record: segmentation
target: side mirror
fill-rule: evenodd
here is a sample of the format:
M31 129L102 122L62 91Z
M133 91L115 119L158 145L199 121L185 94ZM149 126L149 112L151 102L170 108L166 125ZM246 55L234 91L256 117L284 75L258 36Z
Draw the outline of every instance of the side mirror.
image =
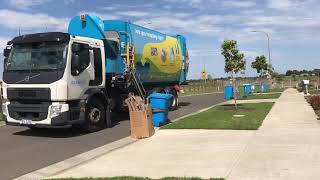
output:
M12 49L7 48L3 50L3 53L4 57L9 57L11 50Z
M79 55L75 54L72 55L71 66L72 75L78 75L78 74L80 63Z

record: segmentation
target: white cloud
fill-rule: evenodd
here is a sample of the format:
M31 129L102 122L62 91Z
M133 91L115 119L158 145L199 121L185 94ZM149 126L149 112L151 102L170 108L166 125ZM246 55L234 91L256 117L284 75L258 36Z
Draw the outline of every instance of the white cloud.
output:
M244 1L230 0L226 0L222 2L222 4L224 7L233 8L247 8L256 6L256 2L254 1L250 1L246 0Z
M271 8L281 10L288 10L292 8L301 8L301 6L306 5L312 3L313 0L268 0L268 7Z
M6 47L7 43L10 39L11 38L5 37L1 37L0 35L0 52L2 55L2 50Z
M20 12L4 9L0 9L0 19L2 19L0 22L0 26L8 28L18 30L20 26L22 31L32 31L43 30L41 31L48 30L55 30L64 31L67 29L68 21L69 23L69 18L58 18L48 15L49 14L38 13L32 14L34 13L26 13Z
M146 16L150 14L148 12L138 11L124 11L126 12L122 12L116 13L123 16L141 17Z
M47 3L48 2L52 0L11 0L9 1L11 5L19 9L28 9L33 6L35 6Z
M178 3L182 5L188 5L194 8L203 8L206 3L208 3L208 0L164 0L165 2L174 3Z
M252 62L255 58L256 57L264 54L262 53L260 53L256 51L252 50L241 50L240 48L241 53L242 53L244 54L246 59L248 62Z
M114 13L106 13L90 12L80 12L83 13L93 15L98 17L102 19L103 20L113 20L120 19L120 16Z
M103 10L112 11L118 9L117 7L111 6L107 6L109 7L104 7L100 9Z

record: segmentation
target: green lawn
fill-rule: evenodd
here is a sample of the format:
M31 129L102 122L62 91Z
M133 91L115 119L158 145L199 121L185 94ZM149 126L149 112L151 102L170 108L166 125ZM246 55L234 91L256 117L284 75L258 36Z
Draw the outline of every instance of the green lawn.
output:
M310 90L309 93L313 95L320 95L320 90Z
M215 89L205 89L207 90L199 91L188 92L182 93L178 93L179 97L183 96L192 95L203 94L208 93L212 93L221 92L223 91L218 91Z
M253 94L249 95L246 97L239 98L239 100L243 100L258 99L276 99L280 97L281 93L280 92L278 93L265 93Z
M78 178L80 179L74 178L57 179L51 179L54 180L157 180L155 179L139 177L109 177L107 178ZM182 177L184 178L176 177L165 177L167 178L157 179L158 180L203 180L200 178L190 178ZM211 178L208 180L225 180L222 178Z
M234 110L234 105L222 105L214 107L204 112L185 118L162 127L161 129L222 129L245 130L254 130L258 129L261 125L266 116L270 110L274 103L254 103L250 104L242 104L238 105L238 110ZM234 117L234 115L245 115L242 117Z

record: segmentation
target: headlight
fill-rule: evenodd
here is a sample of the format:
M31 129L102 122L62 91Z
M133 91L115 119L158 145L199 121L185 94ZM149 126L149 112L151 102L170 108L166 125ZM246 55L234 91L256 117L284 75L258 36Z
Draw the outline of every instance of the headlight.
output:
M6 103L2 103L2 111L3 115L7 116L7 108Z
M61 112L62 105L52 105L51 108L50 112L50 116L53 117L58 116Z

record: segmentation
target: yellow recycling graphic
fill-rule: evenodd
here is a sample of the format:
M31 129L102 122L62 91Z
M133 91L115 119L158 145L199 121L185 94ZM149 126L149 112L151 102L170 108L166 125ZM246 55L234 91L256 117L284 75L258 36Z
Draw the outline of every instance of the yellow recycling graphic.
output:
M142 55L141 62L143 66L147 61L151 61L161 72L166 73L173 74L171 73L176 73L181 69L182 63L182 53L177 39L169 36L167 36L165 41L160 43L148 43L144 46Z

